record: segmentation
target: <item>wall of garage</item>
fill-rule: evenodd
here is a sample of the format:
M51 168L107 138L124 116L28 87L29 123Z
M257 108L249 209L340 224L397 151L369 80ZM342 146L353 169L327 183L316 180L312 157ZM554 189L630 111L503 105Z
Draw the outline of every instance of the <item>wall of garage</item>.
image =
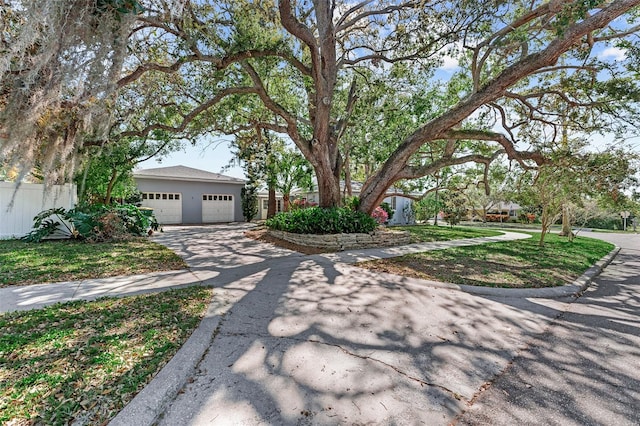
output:
M144 193L149 192L181 194L182 206L182 224L196 224L203 223L203 194L229 195L233 195L233 221L244 221L241 205L241 188L245 185L241 184L220 183L189 181L154 179L136 178L136 183L139 191Z

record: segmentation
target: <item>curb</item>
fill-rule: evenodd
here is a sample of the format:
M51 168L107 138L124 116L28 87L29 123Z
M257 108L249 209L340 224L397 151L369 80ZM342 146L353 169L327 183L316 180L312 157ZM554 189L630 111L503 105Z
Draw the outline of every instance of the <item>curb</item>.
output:
M198 364L208 350L224 315L215 314L211 315L214 303L212 301L205 316L189 338L172 358L144 388L109 422L109 426L149 426L155 424L169 403L174 400L176 396L196 370Z
M586 271L571 284L557 287L537 288L513 289L490 287L481 287L465 285L449 284L459 290L470 294L491 296L495 296L516 298L520 297L525 298L529 297L534 298L557 298L573 296L577 296L588 288L594 278L606 268L617 255L620 251L620 247L616 246L611 251Z

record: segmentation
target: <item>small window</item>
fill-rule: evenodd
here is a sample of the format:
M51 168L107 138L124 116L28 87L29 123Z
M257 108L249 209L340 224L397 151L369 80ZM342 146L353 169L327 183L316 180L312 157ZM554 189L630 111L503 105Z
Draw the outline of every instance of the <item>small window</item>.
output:
M173 200L174 198L174 194L169 194L168 196L169 200Z
M180 200L180 194L175 194L175 200Z
M155 199L159 200L160 198L161 200L161 194L157 193L156 195L155 193Z
M212 195L208 195L208 200L211 201L213 200L213 196Z
M214 201L217 201L218 200L218 196L216 195L214 195L213 198Z
M167 195L169 194L163 193L162 195L162 199L165 200L167 200Z
M263 207L262 205L263 210L268 210L268 201L269 200L265 199L263 201Z
M142 195L142 199L145 200L147 199L147 193L143 193Z
M233 196L231 195L229 195L228 198L229 201L232 201L233 200Z
M206 201L207 199L207 195L206 194L202 196L203 201Z
M225 194L223 197L224 202L225 201L227 201L227 197Z
M398 209L397 208L397 200L395 196L391 198L391 208L394 210Z

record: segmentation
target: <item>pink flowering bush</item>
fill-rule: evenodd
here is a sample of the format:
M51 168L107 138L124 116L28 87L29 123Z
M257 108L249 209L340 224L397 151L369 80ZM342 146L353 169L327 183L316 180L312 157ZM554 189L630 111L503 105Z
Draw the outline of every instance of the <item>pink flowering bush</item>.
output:
M375 219L378 224L383 224L387 222L389 218L388 214L383 208L379 206L372 212L371 216Z
M302 199L297 199L293 200L290 204L292 210L308 208L317 206L318 204L314 202L310 202L305 198L300 198Z

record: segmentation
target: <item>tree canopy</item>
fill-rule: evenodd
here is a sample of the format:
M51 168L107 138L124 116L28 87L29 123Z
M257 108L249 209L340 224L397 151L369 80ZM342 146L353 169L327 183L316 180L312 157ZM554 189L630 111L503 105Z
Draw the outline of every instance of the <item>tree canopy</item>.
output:
M502 153L526 169L548 162L543 149L560 141L560 125L587 134L602 132L624 135L637 124L640 95L637 79L631 74L637 61L640 0L460 1L342 1L316 0L246 1L75 0L70 2L17 0L2 3L2 50L10 53L0 64L0 142L0 160L29 165L41 161L51 173L84 144L129 137L152 138L154 132L175 132L183 137L205 133L236 134L244 130L264 129L286 135L314 168L320 192L320 206L329 207L341 202L340 181L347 165L362 161L364 182L358 208L369 213L382 201L388 188L398 181L430 176L447 167L474 162L487 168ZM134 126L119 127L109 114L128 89L139 86L131 99L140 103ZM91 127L97 104L110 119L107 127ZM623 59L602 54L612 48L629 54ZM139 80L163 82L148 93ZM455 63L454 73L442 73L444 61ZM70 14L76 18L71 25L61 18Z

